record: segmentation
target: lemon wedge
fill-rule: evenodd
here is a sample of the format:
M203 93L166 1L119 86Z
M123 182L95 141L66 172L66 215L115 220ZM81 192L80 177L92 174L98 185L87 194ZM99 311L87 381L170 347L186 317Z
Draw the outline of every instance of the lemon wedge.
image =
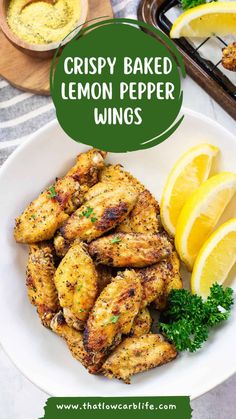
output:
M190 9L179 16L174 23L171 30L170 34L170 38L191 37L189 38L200 37L222 36L229 35L236 35L236 2L229 2L213 2L201 5Z
M191 288L193 293L197 293L203 297L207 297L209 295L210 287L216 282L223 284L236 261L236 218L234 218L225 223L212 234L201 248L195 263L191 279Z
M181 210L186 201L195 190L208 178L212 164L213 159L216 155L218 151L218 148L210 144L204 143L206 144L201 144L190 149L180 157L180 159L176 162L167 179L162 196L160 208L161 220L164 227L169 234L173 236L175 235L177 221Z
M227 205L236 191L236 174L227 172L223 172L208 179L192 194L183 207L179 216L176 228L175 246L180 257L190 270L192 270L195 260L200 249L209 236L212 232Z

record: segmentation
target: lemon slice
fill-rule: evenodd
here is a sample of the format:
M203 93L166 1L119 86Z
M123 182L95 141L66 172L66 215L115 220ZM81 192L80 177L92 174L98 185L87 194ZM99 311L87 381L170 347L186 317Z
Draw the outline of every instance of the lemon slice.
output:
M176 228L175 245L180 257L190 270L191 270L198 253L203 244L212 232L224 210L236 191L236 174L225 172L223 172L208 179L190 196L180 213Z
M218 148L210 144L201 144L190 149L176 162L167 179L162 196L161 205L161 219L164 227L170 235L174 236L177 222L181 210L188 197L208 178L214 156L218 153Z
M194 267L191 279L191 288L193 292L205 297L209 295L210 288L214 282L218 282L219 284L223 284L236 261L236 218L234 218L225 223L212 234L202 247L197 257Z
M236 2L229 2L215 2L209 3L192 8L179 16L174 23L171 30L170 34L170 38L191 37L189 38L198 37L224 36L226 35L236 35Z

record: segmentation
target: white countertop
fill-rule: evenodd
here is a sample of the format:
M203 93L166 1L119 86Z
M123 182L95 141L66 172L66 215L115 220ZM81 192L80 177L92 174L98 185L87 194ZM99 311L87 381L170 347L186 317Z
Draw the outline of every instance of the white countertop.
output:
M37 419L43 415L43 407L48 396L37 388L24 377L11 362L1 348L0 350L0 386L1 392L0 399L0 419ZM205 395L192 402L193 414L193 419L236 419L236 374L224 383ZM208 116L217 121L232 133L236 133L236 122L197 85L189 78L189 77L183 82L184 96L184 106L203 113Z

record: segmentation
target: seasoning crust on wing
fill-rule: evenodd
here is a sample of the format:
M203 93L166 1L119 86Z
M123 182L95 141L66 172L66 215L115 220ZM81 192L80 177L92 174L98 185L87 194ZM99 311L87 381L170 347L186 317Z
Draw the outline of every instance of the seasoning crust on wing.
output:
M114 378L121 379L129 385L131 376L137 373L142 372L169 362L177 356L177 353L173 345L165 341L161 335L153 334L147 334L139 337L128 337L118 346L105 362L102 367L102 373L109 378Z
M151 326L152 322L152 318L148 309L149 308L145 308L141 309L135 318L130 332L130 336L134 336L138 337L149 333L150 331Z
M160 310L164 310L166 307L168 296L172 289L182 289L183 285L180 273L180 261L177 254L174 250L170 256L170 257L163 261L159 263L156 267L156 277L160 276L164 281L164 285L163 294L159 293L154 302L156 309Z
M159 230L159 220L158 222L159 207L158 203L148 190L143 190L145 191L141 192L135 205L133 209L123 222L118 225L116 229L117 232L123 232L130 233L128 232L143 233L150 233L157 234Z
M95 353L100 351L107 352L115 343L119 342L122 334L128 334L130 331L134 320L139 310L142 292L141 284L134 270L127 270L117 275L117 276L111 283L106 286L97 299L88 319L84 334L84 344L87 351Z
M39 197L32 201L20 216L16 218L14 233L15 241L22 243L33 243L51 239L56 231L63 223L67 219L69 214L76 210L83 200L84 192L92 185L98 181L98 172L104 165L104 158L106 153L93 149L85 153L80 154L74 167L62 178L58 180L46 190L39 195Z
M65 340L69 349L71 353L74 358L81 362L84 367L87 368L90 373L95 373L98 371L105 359L105 355L103 354L94 355L93 357L91 356L85 351L83 343L83 334L79 331L67 325L64 317L62 312L58 312L54 317L51 322L51 329L57 334Z
M56 289L53 278L56 270L54 260L54 253L53 246L49 243L43 242L29 246L29 255L27 267L27 277L26 282L30 303L37 307L37 311L44 326L48 327L52 318L59 308L59 303Z
M104 168L100 173L99 177L101 182L115 182L123 185L124 184L134 187L137 192L140 193L144 191L145 187L132 175L128 172L124 170L123 166L119 164L115 165L109 165L105 167Z
M64 309L64 315L69 324L78 330L82 328L89 314L89 312L93 306L97 295L97 273L92 260L88 254L83 243L79 242L74 243L60 263L55 273L54 279L61 307Z
M95 239L113 228L125 218L132 209L137 199L137 193L133 188L125 186L122 186L112 191L104 193L93 198L82 206L76 211L72 215L63 225L60 229L60 233L55 239L54 243L58 254L62 253L61 248L67 244L70 243L77 238L84 241L89 242Z
M94 262L116 267L144 267L156 263L169 256L172 250L172 246L166 235L155 234L127 233L114 233L100 238L89 244L89 253L95 261Z

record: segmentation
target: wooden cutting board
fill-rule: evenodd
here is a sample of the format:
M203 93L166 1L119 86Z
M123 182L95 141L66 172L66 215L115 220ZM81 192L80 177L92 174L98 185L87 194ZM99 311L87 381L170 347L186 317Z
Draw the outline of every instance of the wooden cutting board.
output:
M43 95L50 95L49 77L51 62L52 59L41 59L28 56L15 48L6 38L0 29L0 76L9 81L14 86L22 90ZM113 18L113 13L110 0L88 0L89 4L89 10L87 20L94 19L94 18L107 16L109 18Z

